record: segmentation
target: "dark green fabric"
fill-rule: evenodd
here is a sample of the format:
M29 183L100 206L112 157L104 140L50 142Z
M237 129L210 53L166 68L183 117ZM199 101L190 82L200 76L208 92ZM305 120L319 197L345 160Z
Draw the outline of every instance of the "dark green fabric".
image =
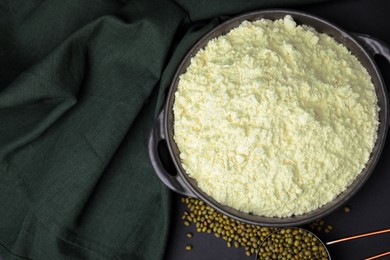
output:
M0 214L0 258L12 259L162 259L169 229L170 205L169 193L156 176L149 162L147 151L147 139L155 118L164 102L166 89L180 60L195 41L223 19L241 12L266 7L274 7L293 3L289 1L261 1L257 0L237 1L192 1L144 0L140 1L78 0L9 0L0 2ZM316 1L294 0L295 4Z

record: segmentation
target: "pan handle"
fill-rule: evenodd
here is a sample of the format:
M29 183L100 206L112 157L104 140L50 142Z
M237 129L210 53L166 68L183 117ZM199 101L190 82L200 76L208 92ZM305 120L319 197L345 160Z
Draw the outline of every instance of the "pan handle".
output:
M355 33L354 32L354 36L358 39L357 40L361 42L366 49L374 56L375 55L379 55L383 57L390 63L390 47L384 42L371 36L363 34ZM390 128L390 119L388 123L388 128ZM386 92L385 95L387 95Z
M354 35L367 49L372 55L379 55L383 57L389 62L390 62L390 47L384 42L371 36L363 34L355 33L354 34Z
M188 187L184 182L181 176L177 174L173 175L166 171L161 161L158 150L158 146L160 142L166 140L166 134L164 128L164 109L158 117L149 137L148 148L149 156L153 167L157 175L160 179L167 187L175 192L179 193L186 196L197 197L192 191L187 188Z

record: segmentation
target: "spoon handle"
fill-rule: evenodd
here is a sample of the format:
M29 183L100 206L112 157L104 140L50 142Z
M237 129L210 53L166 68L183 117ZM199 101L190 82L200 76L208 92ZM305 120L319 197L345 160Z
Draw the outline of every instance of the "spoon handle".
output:
M390 229L386 229L382 230L372 232L366 233L365 233L358 235L347 237L332 241L326 243L326 245L329 245L337 243L346 241L360 238L375 235L390 232Z
M375 259L388 255L390 255L390 251L385 252L374 256L373 256L363 259L364 260L371 260Z

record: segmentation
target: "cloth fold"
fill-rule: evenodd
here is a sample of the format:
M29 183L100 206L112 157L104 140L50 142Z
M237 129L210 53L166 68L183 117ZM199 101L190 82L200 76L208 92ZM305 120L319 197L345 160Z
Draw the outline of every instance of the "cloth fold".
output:
M219 1L172 1L168 0L126 1L85 0L58 1L13 0L0 2L0 130L0 257L7 259L162 259L169 230L170 204L169 193L153 172L147 153L147 140L152 125L164 102L166 91L176 68L188 49L203 35L224 19L240 12L292 2L288 1L231 1L227 4ZM309 1L298 0L294 3L303 3Z

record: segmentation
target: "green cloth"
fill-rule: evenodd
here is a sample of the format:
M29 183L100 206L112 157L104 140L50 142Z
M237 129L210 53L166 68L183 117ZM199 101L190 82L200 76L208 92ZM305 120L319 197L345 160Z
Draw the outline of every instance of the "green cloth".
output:
M253 0L239 1L141 0L137 1L91 0L7 0L0 3L0 258L12 259L163 259L169 227L170 209L169 193L156 176L149 161L147 150L147 139L155 118L164 102L166 90L174 72L183 56L195 41L223 19L239 13L265 7L275 7L293 3L289 1ZM317 2L312 0L293 0L294 3Z

